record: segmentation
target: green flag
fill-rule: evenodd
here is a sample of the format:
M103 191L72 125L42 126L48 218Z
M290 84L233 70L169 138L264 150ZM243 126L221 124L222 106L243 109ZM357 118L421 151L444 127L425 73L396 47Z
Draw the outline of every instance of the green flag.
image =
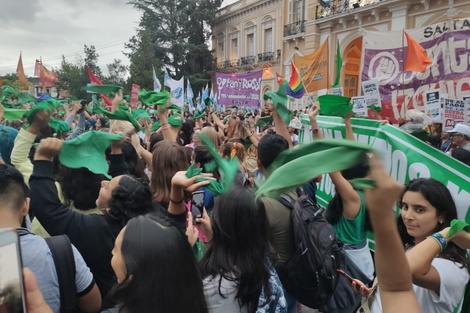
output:
M342 69L343 60L341 56L340 46L338 41L337 45L336 60L336 77L334 83L331 87L334 88L339 88L340 86L341 69Z
M4 117L7 121L11 121L19 119L22 119L25 114L29 112L29 110L17 109L5 108L4 111Z

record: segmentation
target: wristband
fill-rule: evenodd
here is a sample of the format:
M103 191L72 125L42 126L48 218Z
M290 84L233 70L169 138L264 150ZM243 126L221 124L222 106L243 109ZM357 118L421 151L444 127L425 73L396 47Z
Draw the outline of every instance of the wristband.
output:
M180 204L184 201L185 197L184 195L180 201L175 201L170 198L170 200L169 198L170 202L174 203L175 204Z
M442 234L438 233L434 233L433 235L426 237L428 238L432 238L437 241L440 246L441 250L440 248L441 253L447 246L447 242L445 238Z
M314 128L316 129L312 129L313 134L317 134L319 130L318 128Z

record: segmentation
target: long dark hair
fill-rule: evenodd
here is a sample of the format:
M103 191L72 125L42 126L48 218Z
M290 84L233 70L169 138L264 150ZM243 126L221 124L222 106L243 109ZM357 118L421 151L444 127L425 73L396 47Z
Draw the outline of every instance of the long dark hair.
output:
M327 221L331 224L336 224L339 220L343 213L343 204L341 196L337 191L336 193L330 201L325 212L325 217ZM347 180L358 178L364 178L368 173L369 167L367 162L362 162L354 166L341 172L342 176ZM367 231L372 231L372 225L369 218L368 212L366 209L366 221L365 225ZM366 155L364 160L367 160Z
M268 242L268 232L264 207L257 208L254 195L248 188L235 186L227 193L215 198L212 220L213 237L211 245L201 261L202 274L203 278L220 276L219 285L219 293L224 296L221 291L221 282L223 278L236 283L237 289L236 298L241 306L246 306L249 312L255 312L257 307L260 294L264 285L269 295L269 271L265 262L271 247Z
M57 179L60 184L66 205L70 206L73 201L73 206L77 209L85 211L96 208L96 200L98 197L101 186L101 181L105 179L104 175L97 174L93 173L86 168L71 169L60 164L60 170Z
M121 249L126 271L126 278L111 290L110 297L113 303L120 306L120 312L137 312L142 313L165 312L184 313L188 312L203 313L208 312L203 290L202 281L192 249L185 235L174 226L144 216L140 216L130 220L125 229Z
M403 206L401 202L405 193L409 191L414 192L419 192L436 210L436 215L445 217L443 223L438 223L432 233L438 232L449 226L452 220L458 218L455 203L449 191L445 185L435 179L429 178L412 179L406 186L400 201L400 207ZM441 252L440 257L459 263L470 271L470 261L464 249L462 249L453 243L449 242L446 249ZM407 231L401 216L399 216L397 220L398 228L400 236L405 246L414 245L414 237L410 236Z

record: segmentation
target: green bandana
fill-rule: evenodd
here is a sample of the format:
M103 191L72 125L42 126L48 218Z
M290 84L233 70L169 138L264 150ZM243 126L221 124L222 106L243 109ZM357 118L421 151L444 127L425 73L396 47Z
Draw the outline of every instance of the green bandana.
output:
M319 110L320 115L345 117L347 113L348 113L353 109L353 105L349 105L350 98L345 97L337 95L330 95L328 94L317 97L317 99L320 103L320 112Z
M110 146L112 142L123 138L123 135L119 135L105 132L91 131L83 134L69 141L65 141L59 155L59 159L62 164L70 168L79 168L84 167L96 174L102 174L110 178L108 174L109 166L105 158L105 150Z
M70 131L70 128L67 122L60 120L58 120L51 118L49 120L49 125L57 134L58 135L66 133Z
M266 115L266 116L261 117L257 120L255 125L261 127L268 124L272 124L273 120L273 119L270 115Z
M137 120L141 118L145 118L149 121L150 121L150 117L147 111L143 109L135 109L133 110L132 111L132 116Z
M51 113L53 109L47 102L43 101L43 102L38 103L35 107L30 110L28 116L27 115L27 120L30 125L33 123L36 113L42 110L45 110Z
M297 148L287 150L280 154L269 168L270 175L257 191L257 196L264 195L273 198L277 197L283 192L295 187L301 186L310 181L312 177L316 177L322 174L338 171L346 169L359 162L363 157L365 152L373 151L370 146L346 140L339 140L318 140L308 144L298 146Z
M169 109L173 111L175 111L180 112L181 110L181 108L176 105L172 103L171 104L168 108Z
M92 112L105 115L107 117L112 120L122 120L131 122L137 133L140 129L140 127L136 119L128 113L124 111L120 110L118 110L113 113L107 111L107 110L100 107L94 107L92 111Z
M202 177L198 178L197 182L209 180L210 184L205 186L206 189L215 195L225 194L232 186L237 172L239 169L238 159L235 157L230 161L225 159L220 156L217 150L212 143L206 136L199 134L198 136L204 144L209 150L215 161L206 164L205 168L206 172L212 172L217 168L221 176L220 177L219 181L209 179ZM192 164L187 171L185 175L189 178L201 174L202 170L201 168L196 169Z
M18 97L21 95L21 92L20 92L14 88L10 86L6 85L1 87L0 88L0 93L2 94L2 98L10 97L12 95Z
M118 93L121 88L122 90L122 87L110 84L107 84L103 85L97 85L83 86L81 89L84 91L88 91L96 93L108 95L112 93Z
M182 118L181 114L175 114L171 116L169 116L167 121L171 126L176 128L182 126L183 122L183 118Z
M33 96L29 94L25 93L21 93L18 97L18 105L23 105L27 103L31 103L35 104L36 102L36 98Z
M152 125L151 130L152 132L157 131L161 126L160 120L159 122L158 120Z
M30 111L30 110L17 109L5 108L4 111L4 117L7 121L11 121L19 119L22 119L24 115Z
M163 91L159 92L153 91L146 91L145 89L141 89L139 93L139 98L146 106L165 105L167 101L170 97L170 95L168 91Z
M281 117L287 126L293 117L293 113L289 110L286 108L287 98L286 91L284 85L279 84L279 88L276 92L272 91L269 91L264 94L264 100L266 101L269 99L271 99L275 108L277 112Z
M196 111L194 116L194 120L196 120L205 116L206 115L202 112L198 111Z
M461 220L455 219L451 221L450 228L447 238L454 236L456 233L463 230L470 233L470 225L463 221Z

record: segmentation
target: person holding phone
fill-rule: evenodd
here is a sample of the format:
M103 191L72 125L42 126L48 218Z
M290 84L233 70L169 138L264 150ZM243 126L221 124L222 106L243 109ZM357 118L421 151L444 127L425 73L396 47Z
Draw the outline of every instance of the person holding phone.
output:
M19 234L19 240L22 252L22 262L24 266L29 267L36 276L40 287L44 293L47 304L50 305L54 312L59 312L61 307L59 287L55 264L48 246L44 239L31 233L25 228L21 227L23 221L28 213L30 201L29 194L29 190L24 181L23 176L18 170L11 166L7 165L0 165L0 228L7 228L16 229ZM100 292L94 281L93 277L83 258L74 246L72 246L76 270L76 279L75 283L77 292L77 300L78 308L85 312L98 312L101 306L101 299Z

